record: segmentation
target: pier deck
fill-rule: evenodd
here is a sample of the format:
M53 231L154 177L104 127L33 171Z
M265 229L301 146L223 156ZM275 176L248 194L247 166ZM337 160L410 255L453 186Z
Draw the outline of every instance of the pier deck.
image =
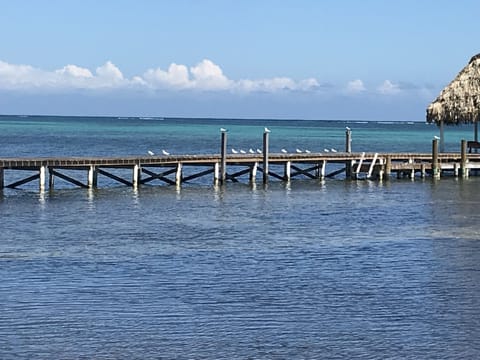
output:
M294 178L320 179L331 178L354 179L388 179L393 175L410 178L431 176L436 177L448 175L468 177L471 169L480 169L480 154L467 153L466 150L459 153L439 153L434 151L430 154L426 153L367 153L363 152L311 153L222 154L150 156L98 157L21 158L0 158L0 188L16 188L33 181L39 181L39 189L54 188L54 178L59 178L66 182L76 186L89 188L98 186L98 176L102 175L122 184L134 187L154 181L169 185L180 185L211 174L215 183L246 181L255 182L257 172L263 173L263 183L271 180L289 181ZM114 169L130 169L128 176L116 174ZM34 172L26 177L18 177L21 171ZM88 174L80 177L71 175L80 171Z

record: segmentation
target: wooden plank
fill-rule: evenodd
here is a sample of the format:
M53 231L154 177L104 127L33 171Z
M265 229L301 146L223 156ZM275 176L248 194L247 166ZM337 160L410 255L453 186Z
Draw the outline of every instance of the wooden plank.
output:
M358 178L358 176L361 170L362 165L365 158L365 153L364 151L361 155L359 162L355 171L355 178Z
M374 157L370 165L367 175L367 179L370 179L372 174L373 170L374 167L378 157L378 153L375 153Z

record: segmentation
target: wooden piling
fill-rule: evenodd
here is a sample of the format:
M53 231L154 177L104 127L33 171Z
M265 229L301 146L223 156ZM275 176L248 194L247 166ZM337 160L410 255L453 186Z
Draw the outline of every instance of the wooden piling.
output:
M461 157L460 170L462 177L466 178L467 177L469 176L469 171L467 167L467 141L464 139L462 139L461 142Z
M91 188L95 188L97 187L98 173L98 172L95 166L91 165L89 168L88 173L88 187Z
M0 189L3 189L5 185L4 180L4 168L2 167L0 167Z
M351 141L352 141L351 136L351 129L347 127L346 130L346 137L345 150L347 153L351 153L352 152Z
M387 155L385 159L384 170L384 176L385 180L389 180L389 179L391 175L392 167L391 156Z
M224 184L226 180L226 173L227 175L226 169L226 165L227 145L227 132L223 130L221 132L221 152L220 173L220 184Z
M53 189L54 187L54 175L53 168L49 167L49 189Z
M132 178L132 184L133 188L137 188L140 183L141 170L139 165L137 164L136 163L133 167Z
M215 164L214 162L214 184L217 186L220 180L220 163L216 162Z
M45 166L41 166L39 169L39 186L41 191L45 190L46 178L46 168Z
M175 182L175 183L177 187L181 185L182 181L182 164L180 161L177 165L176 171Z
M250 177L249 179L250 183L255 183L256 179L257 170L258 166L258 162L256 162L252 164L250 168Z
M432 144L432 176L435 178L440 178L440 172L438 159L439 151L439 144L438 139L433 139Z
M284 180L286 181L290 181L291 179L291 163L290 161L286 161L284 165Z
M264 184L268 182L269 172L269 131L266 130L263 135L263 182Z
M351 136L351 129L347 127L346 129L345 136L345 150L348 154L352 152L351 141L352 141ZM348 159L345 163L345 175L347 179L351 179L352 177L352 161Z

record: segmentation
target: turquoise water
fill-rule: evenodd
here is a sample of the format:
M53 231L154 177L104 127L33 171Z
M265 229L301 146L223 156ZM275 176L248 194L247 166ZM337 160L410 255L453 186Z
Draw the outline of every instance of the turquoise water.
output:
M480 354L478 331L480 320L480 239L478 210L480 178L463 179L371 181L314 181L270 182L267 186L229 183L219 189L208 183L182 187L142 186L137 190L113 184L94 191L64 186L40 194L35 186L15 190L5 189L0 195L0 358L87 358L106 359L295 358L477 358ZM271 148L343 148L345 125L352 129L354 151L429 151L437 128L424 124L254 120L152 119L1 117L0 138L2 156L105 155L138 154L166 149L173 153L219 153L220 127L228 128L229 148L260 147L264 125L271 129ZM447 146L454 150L462 137L471 138L471 128L447 128Z

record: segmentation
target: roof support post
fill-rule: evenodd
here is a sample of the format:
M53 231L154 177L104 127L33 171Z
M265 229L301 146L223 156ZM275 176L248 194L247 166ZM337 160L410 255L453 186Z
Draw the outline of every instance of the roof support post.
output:
M443 119L440 123L440 152L445 152L445 148L444 133L444 122Z

